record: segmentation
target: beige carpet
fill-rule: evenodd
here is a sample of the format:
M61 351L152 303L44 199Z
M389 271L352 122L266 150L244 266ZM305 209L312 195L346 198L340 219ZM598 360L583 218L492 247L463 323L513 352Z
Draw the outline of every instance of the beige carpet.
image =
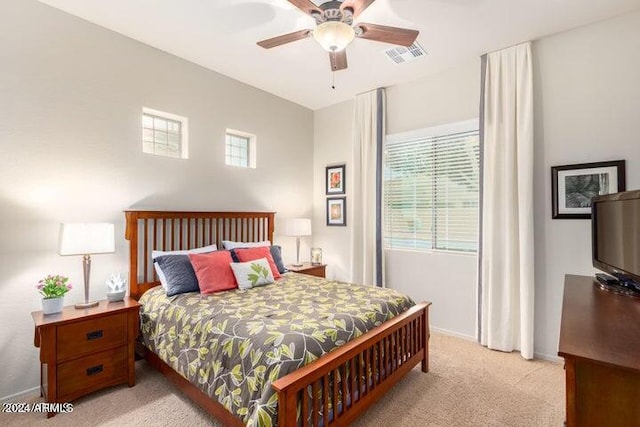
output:
M431 371L426 375L416 367L381 400L357 421L356 426L412 426L464 426L475 427L484 426L525 427L562 426L564 419L564 380L562 365L543 361L525 361L516 353L508 354L488 350L475 343L434 333L431 339ZM25 426L221 426L193 404L160 375L142 361L137 363L137 385L132 388L120 385L77 400L72 413L59 415L47 421L44 414L0 414L0 425ZM41 401L37 396L26 401L34 402Z

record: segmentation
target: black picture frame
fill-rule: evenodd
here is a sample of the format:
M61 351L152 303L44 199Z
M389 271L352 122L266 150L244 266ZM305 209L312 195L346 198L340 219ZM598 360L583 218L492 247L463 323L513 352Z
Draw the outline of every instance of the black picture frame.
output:
M551 167L552 201L552 219L591 219L591 197L603 194L610 194L625 191L626 179L626 173L625 160L599 162L557 166ZM611 176L614 171L616 175L613 180ZM604 181L605 189L600 188Z
M347 210L346 201L346 197L330 197L326 199L326 226L346 226L347 222L346 221Z
M341 165L327 166L325 169L325 194L328 195L346 194L346 164Z

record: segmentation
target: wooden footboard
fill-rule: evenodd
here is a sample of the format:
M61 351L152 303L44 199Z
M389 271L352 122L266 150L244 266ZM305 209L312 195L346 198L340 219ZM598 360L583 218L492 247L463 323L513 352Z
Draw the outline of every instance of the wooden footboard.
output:
M287 427L300 426L309 426L348 425L354 420L418 363L422 363L422 372L428 372L429 336L428 310L431 303L423 303L415 306L406 312L385 323L317 360L276 381L272 385L278 394L278 425Z

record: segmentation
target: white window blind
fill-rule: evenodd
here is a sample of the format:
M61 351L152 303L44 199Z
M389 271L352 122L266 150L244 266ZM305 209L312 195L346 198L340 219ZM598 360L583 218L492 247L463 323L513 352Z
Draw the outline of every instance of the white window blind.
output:
M389 135L385 146L384 189L384 240L387 249L438 250L477 252L479 207L479 138L477 120L451 125L427 129L400 135Z

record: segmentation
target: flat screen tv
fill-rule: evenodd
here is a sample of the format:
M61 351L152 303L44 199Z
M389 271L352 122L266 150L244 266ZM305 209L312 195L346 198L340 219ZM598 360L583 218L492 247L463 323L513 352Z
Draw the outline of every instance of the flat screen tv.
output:
M595 197L592 201L592 224L593 266L614 276L624 284L629 282L635 287L640 286L640 190L636 190Z

